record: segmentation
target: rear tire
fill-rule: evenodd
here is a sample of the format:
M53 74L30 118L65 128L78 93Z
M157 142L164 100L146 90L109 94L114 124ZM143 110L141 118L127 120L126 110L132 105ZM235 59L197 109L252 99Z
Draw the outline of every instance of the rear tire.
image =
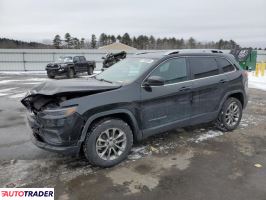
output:
M242 105L240 101L237 99L232 97L230 98L229 98L225 101L221 110L215 123L216 127L223 131L231 131L235 129L236 129L240 122L242 117Z
M92 75L93 73L93 68L94 67L90 66L88 68L88 75Z
M84 143L84 154L90 163L97 166L104 167L110 167L115 165L123 161L127 156L131 149L133 142L133 136L132 131L128 124L122 120L114 118L106 118L93 125L87 135L86 139Z
M70 68L67 73L67 78L74 78L75 73L73 68Z

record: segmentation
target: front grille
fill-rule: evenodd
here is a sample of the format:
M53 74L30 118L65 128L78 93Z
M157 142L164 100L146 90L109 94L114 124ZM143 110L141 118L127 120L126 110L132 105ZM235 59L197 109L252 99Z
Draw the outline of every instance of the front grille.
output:
M54 65L48 65L47 68L50 69L58 69L59 67L60 66L56 64Z

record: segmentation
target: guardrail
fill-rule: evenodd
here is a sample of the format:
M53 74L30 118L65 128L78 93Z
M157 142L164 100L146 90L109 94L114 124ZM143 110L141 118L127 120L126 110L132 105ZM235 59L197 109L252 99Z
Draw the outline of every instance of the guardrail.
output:
M45 70L45 66L49 63L56 61L60 56L73 56L78 55L85 56L87 60L92 60L96 61L96 69L101 69L102 65L102 57L109 52L101 50L79 49L0 49L0 71L38 71ZM133 52L128 52L129 55L135 53L135 51L131 51ZM120 51L113 51L114 53Z
M97 70L101 69L102 65L102 57L108 52L100 49L94 50L96 49L0 49L0 71L40 71L45 70L45 67L48 63L56 61L60 56L68 56L81 55L85 56L87 60L96 60L96 68ZM266 51L262 50L258 50L257 62L266 61ZM138 51L128 51L128 56L136 53ZM228 52L228 50L223 50L224 52ZM120 51L111 51L115 53ZM157 51L155 50L151 50L152 52ZM141 50L144 51L150 51L148 50Z

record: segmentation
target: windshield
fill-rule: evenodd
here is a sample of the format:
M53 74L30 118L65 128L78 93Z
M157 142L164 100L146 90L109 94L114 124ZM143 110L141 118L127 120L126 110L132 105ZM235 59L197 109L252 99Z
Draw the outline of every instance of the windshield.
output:
M68 62L72 62L73 61L71 56L62 56L64 57L59 57L58 62L65 62L63 63Z
M104 71L98 75L95 76L96 79L102 79L107 81L114 82L129 83L135 80L141 75L154 63L153 59L133 58L127 58L121 61L120 61Z

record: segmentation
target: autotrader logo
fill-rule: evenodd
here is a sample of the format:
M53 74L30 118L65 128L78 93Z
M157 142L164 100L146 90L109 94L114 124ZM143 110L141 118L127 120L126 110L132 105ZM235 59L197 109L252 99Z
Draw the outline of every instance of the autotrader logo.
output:
M0 188L0 200L37 200L35 199L42 200L54 200L54 188Z

